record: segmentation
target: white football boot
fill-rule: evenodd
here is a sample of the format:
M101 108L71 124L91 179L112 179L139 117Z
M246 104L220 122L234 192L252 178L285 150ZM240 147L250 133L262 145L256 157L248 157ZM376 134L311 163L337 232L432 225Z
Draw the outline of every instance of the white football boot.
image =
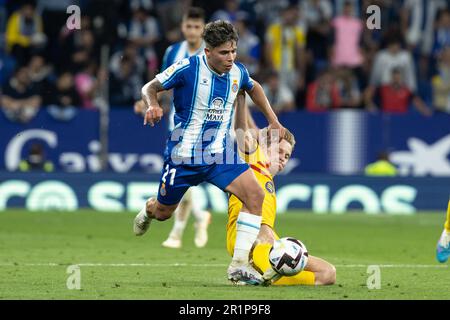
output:
M167 248L178 249L182 247L182 243L181 239L179 239L172 237L168 237L162 244L162 246Z
M228 278L233 284L238 285L260 285L264 283L264 281L261 275L251 264L247 262L241 265L236 265L232 262L228 268Z
M145 234L149 227L152 220L147 214L146 211L146 204L145 206L136 216L134 220L133 229L136 236L140 236L144 234ZM151 198L146 201L152 201L152 200L156 201L156 199L155 198Z

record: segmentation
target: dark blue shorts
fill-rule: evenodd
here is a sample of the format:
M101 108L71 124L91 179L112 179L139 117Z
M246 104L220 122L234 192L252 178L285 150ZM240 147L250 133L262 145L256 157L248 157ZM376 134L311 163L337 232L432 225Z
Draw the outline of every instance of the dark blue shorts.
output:
M180 202L184 194L191 186L195 186L203 182L209 182L224 191L231 182L248 169L249 165L237 157L235 164L219 164L197 165L175 164L170 160L165 160L159 186L157 199L161 204L168 205L173 205Z

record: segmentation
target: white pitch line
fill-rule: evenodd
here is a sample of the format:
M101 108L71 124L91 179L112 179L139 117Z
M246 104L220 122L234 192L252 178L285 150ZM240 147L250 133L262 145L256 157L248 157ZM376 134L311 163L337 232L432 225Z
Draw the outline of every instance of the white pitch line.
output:
M71 265L76 265L80 267L227 267L227 264L200 264L178 263L163 264L147 263L75 263ZM426 265L404 264L379 264L374 263L370 264L339 264L334 266L337 268L366 268L373 265L377 266L381 268L415 268L413 269L422 268L448 268L448 265ZM49 263L0 263L0 267L12 267L16 266L18 267L22 266L31 267L63 267L68 266L71 264Z

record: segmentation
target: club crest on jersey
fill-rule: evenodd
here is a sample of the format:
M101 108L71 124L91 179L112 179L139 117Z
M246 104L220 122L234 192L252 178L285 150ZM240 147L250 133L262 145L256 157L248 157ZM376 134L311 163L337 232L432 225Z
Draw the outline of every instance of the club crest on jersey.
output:
M238 85L237 80L233 80L232 89L232 90L235 94L237 92L239 88Z
M160 194L161 196L165 196L167 193L166 189L165 188L165 183L162 183L161 186L160 190Z
M206 121L223 121L224 115L224 101L221 97L217 97L212 100L210 107L206 116Z
M270 193L274 193L274 186L272 182L270 181L268 181L265 185L266 190Z

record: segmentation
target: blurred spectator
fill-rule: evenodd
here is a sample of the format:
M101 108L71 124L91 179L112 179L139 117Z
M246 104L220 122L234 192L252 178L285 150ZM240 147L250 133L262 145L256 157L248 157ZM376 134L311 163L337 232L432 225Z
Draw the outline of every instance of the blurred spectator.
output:
M218 10L214 12L210 20L211 21L222 20L230 22L234 24L237 20L237 18L240 12L239 11L239 0L225 0L223 3L223 8Z
M308 73L306 76L306 80L308 83L315 80L316 76L324 69L328 67L329 53L329 48L328 44L330 39L331 27L330 21L332 17L332 3L328 0L322 0L318 1L312 0L304 0L301 5L301 11L304 17L307 30L306 39Z
M75 116L77 110L81 105L81 100L79 95L75 88L74 77L70 72L63 72L57 79L55 84L51 84L44 97L44 105L48 105L48 111L56 120L67 121L71 119Z
M158 69L158 60L154 46L156 42L160 39L160 32L156 18L149 15L146 9L142 7L139 7L133 11L132 20L131 19L129 30L128 39L136 45L139 51L140 56L144 58L147 66L148 78L152 80Z
M450 47L445 47L441 53L437 69L437 74L432 78L433 96L433 105L436 110L444 112L450 113Z
M407 113L411 102L420 113L426 116L430 116L431 112L420 97L414 94L406 84L401 69L397 68L391 69L391 82L380 86L379 90L381 110L384 112L402 114ZM376 106L373 101L373 95L368 94L365 98L367 108L371 111L376 110Z
M400 12L402 29L409 49L418 63L419 69L419 79L425 77L429 77L430 62L429 57L433 49L435 36L435 32L436 18L439 11L445 9L448 5L446 0L405 0ZM432 63L431 67L435 67Z
M186 12L191 5L192 0L155 0L155 9L160 22L161 23L162 33L170 45L175 42L180 41L182 37L180 32L179 27L181 23L183 14ZM132 10L139 6L138 3L150 2L148 0L132 0L131 3L136 2L136 5L132 6ZM153 6L144 5L144 6L148 12Z
M239 36L239 44L237 50L237 59L244 64L247 68L251 76L256 75L259 71L259 62L261 54L261 50L260 41L258 37L248 28L248 21L249 17L245 12L241 12L236 18L235 26L238 32Z
M95 61L97 64L99 60L99 51L95 35L92 30L91 25L92 25L91 18L85 15L81 15L80 30L69 30L65 25L60 29L59 40L60 51L65 52L70 54L59 55L58 58L56 68L59 70L63 69L65 70L69 70L73 73L79 72L89 61Z
M139 76L133 71L135 70L134 61L128 57L124 57L120 62L118 72L111 73L109 87L109 101L111 105L115 106L128 107L134 104L134 102L140 99L141 94L141 90L143 83Z
M295 98L291 90L285 85L280 82L279 75L277 71L273 70L267 73L266 80L262 85L264 91L275 113L278 114L283 112L295 110Z
M74 5L79 5L79 1L75 0L37 0L37 12L40 12L42 15L43 26L43 30L46 35L48 39L47 48L47 56L57 60L58 56L58 34L62 27L66 26L66 22L68 18L68 15L66 11L69 6Z
M368 164L365 168L365 175L368 176L396 176L397 174L397 168L391 163L389 159L389 154L384 151L379 153L377 161L373 163Z
M29 76L29 71L27 67L22 66L17 69L14 75L4 87L3 91L3 95L1 98L1 104L6 117L12 121L25 123L30 121L37 113L41 104L41 98L38 93Z
M132 42L128 41L123 49L116 52L111 56L109 68L111 72L116 74L119 72L121 60L126 58L132 60L134 67L133 71L142 79L144 79L145 67L145 62L143 58L139 56L137 46Z
M41 92L49 82L53 81L53 69L51 65L47 64L45 58L39 54L32 56L28 65L30 78L37 90Z
M317 80L308 85L307 92L306 103L306 107L308 111L314 112L329 111L329 110L339 108L341 103L338 88L334 76L332 72L328 70L323 70Z
M0 0L0 52L5 50L5 40L6 24L7 18L6 1L8 0Z
M339 94L340 108L360 108L362 104L361 92L358 83L358 81L352 70L348 68L338 68L335 73L336 75L336 82Z
M415 93L417 87L416 80L415 69L411 53L409 51L402 49L400 40L397 35L388 36L387 42L387 48L379 51L375 57L375 61L372 67L372 71L370 79L370 84L367 90L372 91L379 86L392 83L392 69L399 69L402 73L402 78L406 83L406 85L411 92Z
M450 12L448 9L441 12L439 18L437 22L436 29L434 36L434 40L432 52L435 58L441 53L443 48L450 46Z
M29 59L32 53L42 50L47 40L43 30L42 20L35 10L35 6L33 2L25 2L18 11L14 12L9 18L7 24L6 35L7 51L11 53L18 60L20 64L25 64Z
M421 45L425 54L430 54L431 45L430 41L433 36L433 31L434 25L438 11L444 9L447 5L446 0L405 0L401 9L400 14L402 29L407 44L413 51Z
M28 154L25 159L21 160L19 164L19 170L23 172L36 171L41 171L50 172L54 171L54 166L52 162L46 159L46 155L45 153L43 144L38 142L34 142L30 147Z
M268 68L274 69L279 72L281 84L288 86L292 92L297 93L298 90L303 89L304 83L305 61L305 35L302 29L299 28L297 24L299 16L298 6L294 5L289 5L281 11L281 21L271 24L268 28L266 32L265 60Z
M81 30L75 35L74 40L73 47L71 51L71 59L70 68L72 72L78 72L85 65L92 61L98 62L99 52L96 48L95 43L96 40L93 31L89 29L84 29L86 30Z
M351 1L346 1L343 8L343 14L333 19L332 24L334 31L334 36L335 40L333 45L332 62L333 66L338 67L340 66L347 67L354 69L362 67L363 57L361 51L360 44L363 27L363 23L361 19L354 17L354 9Z
M363 4L361 0L334 0L334 16L340 16L344 15L346 5L349 3L352 7L354 12L353 12L355 17L361 17L362 10L362 6Z
M0 87L1 87L10 79L13 74L16 67L17 62L14 58L6 54L7 53L0 49Z
M89 62L83 70L75 75L75 86L78 93L81 99L81 106L84 108L91 109L99 107L102 99L101 94L101 89L106 80L106 75L104 70L99 70L95 62Z

